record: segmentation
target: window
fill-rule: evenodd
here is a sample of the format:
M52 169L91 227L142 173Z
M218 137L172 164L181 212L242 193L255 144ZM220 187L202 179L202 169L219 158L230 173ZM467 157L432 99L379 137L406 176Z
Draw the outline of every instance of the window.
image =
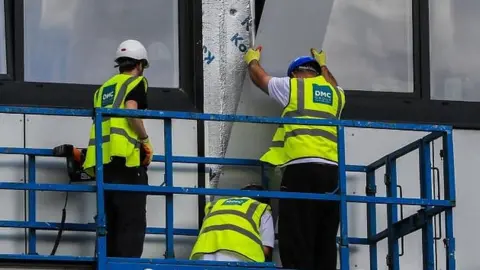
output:
M379 1L375 0L334 0L323 46L327 54L327 62L332 72L344 89L390 92L413 92L412 17L412 0Z
M0 74L6 74L7 72L6 48L5 25L5 8L4 1L1 1L0 6L0 13L1 11L0 20Z
M480 32L474 28L480 23L477 13L480 8L480 0L431 0L427 1L409 0L384 1L378 0L333 0L323 1L305 0L295 7L303 16L294 17L306 34L296 36L292 39L303 46L322 48L326 51L328 66L340 84L346 91L346 106L341 118L358 120L439 124L452 125L457 128L480 128L480 122L477 117L480 98L480 80L477 74L480 70L480 62L477 56L480 45ZM261 26L265 11L270 8L264 0L255 0L256 27ZM325 22L313 24L308 20L312 16ZM312 10L316 12L312 15L304 16ZM292 9L282 9L289 13Z
M480 32L477 28L480 23L478 15L480 8L480 1L476 0L464 0L460 1L448 0L436 0L430 2L430 8L431 68L431 99L444 100L469 101L480 101L480 61L478 57L478 53L480 48Z
M114 64L115 51L119 43L126 39L136 39L143 43L147 49L151 67L145 71L150 86L179 88L179 57L178 8L176 0L25 0L24 7L25 15L24 47L25 81L85 84L101 84L116 71Z
M3 70L8 69L8 74L0 74L0 105L39 106L77 108L91 108L93 92L108 78L118 72L114 62L116 49L121 42L128 39L136 39L143 43L147 50L151 66L144 72L149 82L149 109L175 111L202 111L203 102L202 21L202 0L135 0L5 0L5 27L6 44L2 44L6 49L6 68L3 60Z

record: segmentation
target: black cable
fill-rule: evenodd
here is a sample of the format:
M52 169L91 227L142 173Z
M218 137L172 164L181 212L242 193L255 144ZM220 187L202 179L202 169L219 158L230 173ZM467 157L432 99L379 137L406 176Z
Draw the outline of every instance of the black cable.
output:
M69 192L66 192L66 194L64 206L62 210L62 216L59 230L58 231L53 248L50 255L53 256L55 255L61 240L63 232L65 226L66 216L66 210L68 202L69 194ZM69 184L69 185L72 183L70 179Z

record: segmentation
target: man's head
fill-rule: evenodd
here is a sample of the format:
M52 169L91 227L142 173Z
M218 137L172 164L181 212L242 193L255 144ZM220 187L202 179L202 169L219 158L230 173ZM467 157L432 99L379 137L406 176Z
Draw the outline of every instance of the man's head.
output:
M246 190L261 191L265 191L265 190L262 186L254 184L251 184L246 186L241 190ZM251 198L261 203L268 204L270 203L270 199L269 198L265 198L255 197L256 198Z
M117 65L114 67L118 67L120 73L127 73L136 76L142 76L145 68L148 68L149 64L148 59L147 52L144 46L139 41L135 40L126 40L119 45L116 52L116 56L115 61Z
M321 70L320 66L316 60L312 57L308 56L303 56L296 58L290 65L287 72L287 75L292 78L310 78L315 77L321 75Z

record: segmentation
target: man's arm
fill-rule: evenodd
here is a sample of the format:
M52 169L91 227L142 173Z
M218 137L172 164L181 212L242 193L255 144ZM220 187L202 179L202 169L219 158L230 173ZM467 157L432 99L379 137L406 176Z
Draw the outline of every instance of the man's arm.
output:
M148 137L142 119L131 118L127 118L128 121L133 130L137 133L140 139L144 139ZM130 100L126 101L126 109L138 109L138 103L134 100Z
M255 85L268 95L269 94L268 89L268 84L271 78L265 71L261 66L258 60L252 60L248 66L249 74L251 79Z
M265 257L267 261L272 261L272 251L274 246L275 238L275 232L274 228L273 219L270 211L266 210L268 211L265 211L261 218L260 234L262 239L263 248Z
M327 67L328 66L322 66L321 69L322 76L326 79L325 80L333 86L336 87L338 87L338 84L334 76L332 75Z
M335 87L338 87L338 84L336 80L330 72L326 65L326 55L324 51L323 50L317 51L315 48L311 48L311 54L315 59L320 66L322 75L328 83Z
M265 71L261 66L259 62L260 60L262 47L258 45L258 47L254 49L250 48L244 55L244 60L248 67L250 77L255 85L268 95L269 93L268 88L268 84L271 78Z

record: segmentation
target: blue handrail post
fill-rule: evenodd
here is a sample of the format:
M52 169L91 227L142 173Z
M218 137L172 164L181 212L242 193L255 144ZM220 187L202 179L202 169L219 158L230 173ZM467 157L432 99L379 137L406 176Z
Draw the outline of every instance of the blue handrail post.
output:
M36 190L28 190L28 221L31 225L36 222ZM36 159L34 155L28 155L28 184L36 184ZM28 228L28 254L33 255L37 255L36 246L36 229L32 228Z
M432 171L431 156L431 151L430 142L424 140L419 147L420 179L420 185L421 197L428 200L432 200L433 195L432 188ZM435 266L434 257L434 241L433 224L432 217L426 217L428 219L422 229L422 239L423 261L423 270L433 270ZM424 209L427 210L433 207L430 206L425 206Z
M338 149L339 187L335 195L327 194L308 194L273 191L266 193L262 191L249 192L277 199L339 200L340 212L340 266L342 270L349 270L349 244L369 245L371 262L369 270L377 270L377 242L388 237L390 254L391 246L396 246L398 251L398 239L416 230L426 228L425 221L432 222L429 216L445 211L445 224L446 270L455 270L455 241L453 227L453 208L456 202L452 127L447 126L429 125L376 123L371 122L273 118L239 115L223 115L177 112L105 109L88 110L42 108L28 108L0 106L0 112L11 113L89 117L94 116L95 132L97 185L78 184L78 185L36 183L35 170L35 156L54 156L52 149L40 149L20 147L0 147L0 154L7 154L28 156L28 170L29 178L20 183L0 182L0 189L13 190L21 190L27 193L29 211L26 215L27 221L4 220L0 221L0 228L24 228L28 230L27 250L28 254L0 254L0 261L31 262L96 263L99 270L142 269L226 269L228 264L185 260L124 258L107 258L105 205L104 196L111 190L130 192L145 192L154 196L166 196L166 228L149 227L146 234L165 234L167 240L165 257L174 257L174 235L196 236L199 230L174 227L173 194L190 195L241 196L248 192L231 189L182 188L173 186L173 163L194 163L251 166L261 166L258 160L227 158L212 158L185 156L173 156L173 147L172 120L177 119L262 123L282 123L336 126L338 131ZM104 182L102 138L102 121L108 114L117 117L138 117L165 120L165 156L155 156L155 162L165 162L165 186L110 185ZM40 256L33 254L36 247L35 232L39 230L51 231L61 229L61 223L48 221L36 221L36 204L35 195L37 190L60 192L96 192L97 204L97 216L94 224L65 223L63 229L70 231L96 232L96 247L95 256ZM376 128L381 129L427 131L433 133L379 159L368 166L346 164L345 141L345 127ZM396 159L417 149L420 151L420 170L422 198L400 198L396 197ZM433 199L431 167L429 143L443 135L444 158L444 199ZM348 236L347 203L367 203L367 231L368 239ZM353 172L362 172L367 174L367 186L366 197L347 193L347 170ZM376 196L375 170L387 164L387 173L390 177L389 197ZM425 205L420 213L411 216L392 226L398 205ZM376 233L376 204L387 204L389 229ZM425 233L428 238L424 239L424 259L428 262L424 268L432 269L431 258L432 250L428 244L433 234ZM249 263L229 263L229 268L274 269L272 264L253 265ZM392 256L395 261L399 256Z
M173 187L173 163L172 158L173 154L172 123L172 119L164 119L164 137L165 159L165 181L166 187ZM174 258L174 236L173 232L174 226L174 215L173 198L173 194L165 194L166 202L165 201L166 209L166 249L165 256L167 259Z
M399 249L398 240L394 229L394 225L398 220L398 208L397 204L389 204L387 207L388 233L388 247L387 264L390 270L400 270L399 253ZM386 167L385 182L387 189L387 197L396 199L398 197L397 192L397 176L396 159L387 158Z
M350 251L349 249L348 226L347 203L346 199L347 193L346 181L347 183L346 166L345 136L345 130L344 126L337 126L338 150L339 183L340 203L340 270L350 270L349 259L349 255Z
M376 235L377 231L376 224L376 203L367 203L367 235L369 239ZM375 170L371 170L367 172L367 178L366 195L369 196L375 197L376 191L376 187ZM377 243L373 241L369 243L370 268L370 270L378 270L378 262L377 255L378 257L377 248Z
M444 161L444 195L444 199L456 203L455 177L454 166L453 138L453 130L448 130L443 137ZM445 211L445 227L446 235L444 241L446 249L446 270L455 270L456 265L455 256L455 242L453 224L453 209L448 207Z
M107 262L106 247L106 226L104 204L104 193L103 154L102 148L103 140L102 128L103 116L100 111L95 111L95 150L96 177L97 193L96 191L97 205L96 229L97 239L96 237L97 264L97 270L105 270Z

